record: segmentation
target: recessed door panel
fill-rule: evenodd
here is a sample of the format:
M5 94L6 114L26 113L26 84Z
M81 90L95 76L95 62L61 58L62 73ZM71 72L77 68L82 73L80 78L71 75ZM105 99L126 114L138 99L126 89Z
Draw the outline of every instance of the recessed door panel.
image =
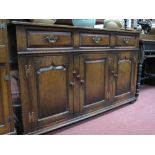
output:
M55 70L50 69L52 70L41 72L40 72L37 74L38 78L37 82L38 88L38 109L39 119L64 112L68 110L68 96L67 78L68 78L67 74L67 70L62 70L64 69L59 70Z
M108 105L108 95L109 90L108 85L109 81L108 77L109 71L108 69L110 64L109 63L108 55L102 54L84 54L80 56L80 72L81 78L79 82L80 84L80 100L81 112L87 113L89 110L89 112L97 110Z
M123 51L125 52L120 52L117 56L116 60L115 61L114 70L112 72L113 79L114 85L113 84L114 95L114 99L116 102L119 101L128 99L135 96L136 81L136 77L137 65L137 53L135 52L129 52Z
M27 59L23 57L19 57L20 66L21 82L24 82L21 88L21 91L24 92L25 96L22 96L24 121L24 125L25 133L47 126L47 127L55 124L59 122L64 122L62 121L67 120L72 117L73 113L73 86L68 84L73 81L72 68L73 70L73 60L72 55L51 55L53 56L32 57Z
M8 81L5 80L5 76L7 75L7 68L4 64L4 66L2 65L0 65L0 134L7 133L9 133L11 131L10 126L11 125L9 121L9 117L11 116L10 114L10 110L9 103L10 105L9 98L10 97L9 94L10 92L8 88Z
M85 61L85 65L86 75L85 74L86 82L85 89L86 93L85 100L85 105L89 105L97 102L105 100L105 90L106 68L106 59L101 59L103 60Z
M118 76L116 80L117 80L116 87L116 94L119 95L132 91L130 90L131 88L131 70L132 72L131 67L133 66L131 66L132 64L130 59L122 59L121 61L121 58L118 62Z
M2 68L0 71L0 127L4 125L4 107L2 97L3 92L2 91Z

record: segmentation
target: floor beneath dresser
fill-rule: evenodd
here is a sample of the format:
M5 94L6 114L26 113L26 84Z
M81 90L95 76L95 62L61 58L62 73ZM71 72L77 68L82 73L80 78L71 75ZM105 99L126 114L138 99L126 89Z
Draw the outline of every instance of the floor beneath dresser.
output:
M124 106L111 112L106 113L90 119L88 119L79 123L74 124L67 127L62 128L53 132L48 133L46 134L53 135L150 135L155 134L155 86L142 85L141 88L140 95L138 99L135 103Z

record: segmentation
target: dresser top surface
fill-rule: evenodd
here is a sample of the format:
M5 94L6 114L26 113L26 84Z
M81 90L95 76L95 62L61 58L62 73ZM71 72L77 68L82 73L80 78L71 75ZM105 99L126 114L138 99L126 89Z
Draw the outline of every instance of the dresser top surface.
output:
M94 31L95 29L95 31L106 32L120 32L125 33L138 34L136 35L140 34L139 32L131 30L126 30L122 29L120 30L108 29L102 28L104 29L99 28L83 27L76 26L62 25L55 24L51 25L52 24L38 23L26 22L12 21L11 24L16 25L27 26L31 26L44 27L59 28L73 29L76 30L90 30Z

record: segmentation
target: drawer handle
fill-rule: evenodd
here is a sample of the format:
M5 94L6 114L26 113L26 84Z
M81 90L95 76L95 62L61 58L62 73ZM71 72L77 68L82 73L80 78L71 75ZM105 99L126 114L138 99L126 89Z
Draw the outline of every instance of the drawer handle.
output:
M125 44L128 44L129 42L129 38L125 37L123 40Z
M100 40L101 42L101 37L97 36L93 37L92 36L92 40L93 40L95 44L99 44Z
M58 40L58 36L50 35L51 36L47 36L46 39L49 43L56 43Z

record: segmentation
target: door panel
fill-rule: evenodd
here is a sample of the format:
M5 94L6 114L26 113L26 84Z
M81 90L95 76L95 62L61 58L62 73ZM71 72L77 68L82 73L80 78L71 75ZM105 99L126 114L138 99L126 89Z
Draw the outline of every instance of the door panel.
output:
M130 59L122 59L121 61L121 58L118 62L118 68L117 72L118 76L117 76L116 91L116 95L120 95L131 91L130 89L131 83L131 69L132 65L131 67L132 64Z
M4 20L0 19L0 63L6 63L8 59L7 56L7 31L6 24L6 20Z
M114 81L113 87L114 99L116 101L125 100L135 96L135 91L136 85L135 87L136 81L136 77L133 75L136 75L137 67L137 53L135 52L127 52L123 51L125 52L120 52L117 57L115 62L114 71L113 69L112 74Z
M86 86L85 90L86 92L85 101L85 105L89 105L95 103L99 101L104 101L105 97L105 82L106 76L105 78L106 65L106 61L104 58L103 60L85 61L85 68L86 72L85 76ZM96 73L92 72L94 71L98 71Z
M29 74L26 78L27 83L24 83L25 87L28 83L29 87L27 93L29 99L28 99L26 104L28 104L27 110L23 109L27 114L28 119L26 120L25 118L24 124L27 131L26 132L37 128L41 128L43 126L47 126L50 124L55 124L64 120L66 120L72 117L73 109L73 86L69 86L69 82L74 80L73 79L72 74L73 62L72 56L66 55L59 55L55 56L33 57L28 58L26 62L23 64L23 68L25 65L29 66L30 70ZM20 58L20 63L25 62L21 60L24 58ZM24 79L27 73L23 73L21 74L25 74L23 78ZM30 120L29 117L34 117ZM22 88L20 89L24 89L26 88ZM30 128L31 125L31 130Z
M109 63L108 55L102 54L84 54L80 56L80 72L81 78L79 82L80 84L80 100L81 112L89 112L100 109L108 104L108 99L107 92L109 92L108 83L109 82L108 79L109 70L108 69L110 64Z
M8 88L8 81L5 81L4 79L7 74L7 67L2 65L0 65L0 134L7 133L9 133L11 131L10 126L11 128L10 123L8 120L10 115L10 110L9 112L10 107L9 106L10 102L9 98L10 100L9 96L10 98L9 94L10 92Z
M66 88L66 82L67 78L66 73L64 70L51 70L49 71L44 72L37 74L38 78L37 82L38 88L38 107L39 117L40 119L46 117L66 111L67 111L67 104L68 98ZM50 104L48 103L53 103L54 102L57 104ZM60 93L55 93L55 92L59 92ZM49 96L50 94L50 98Z
M0 44L5 45L6 37L6 33L5 35L6 31L6 20L0 19L0 25L1 23L0 28L1 26L0 31Z

